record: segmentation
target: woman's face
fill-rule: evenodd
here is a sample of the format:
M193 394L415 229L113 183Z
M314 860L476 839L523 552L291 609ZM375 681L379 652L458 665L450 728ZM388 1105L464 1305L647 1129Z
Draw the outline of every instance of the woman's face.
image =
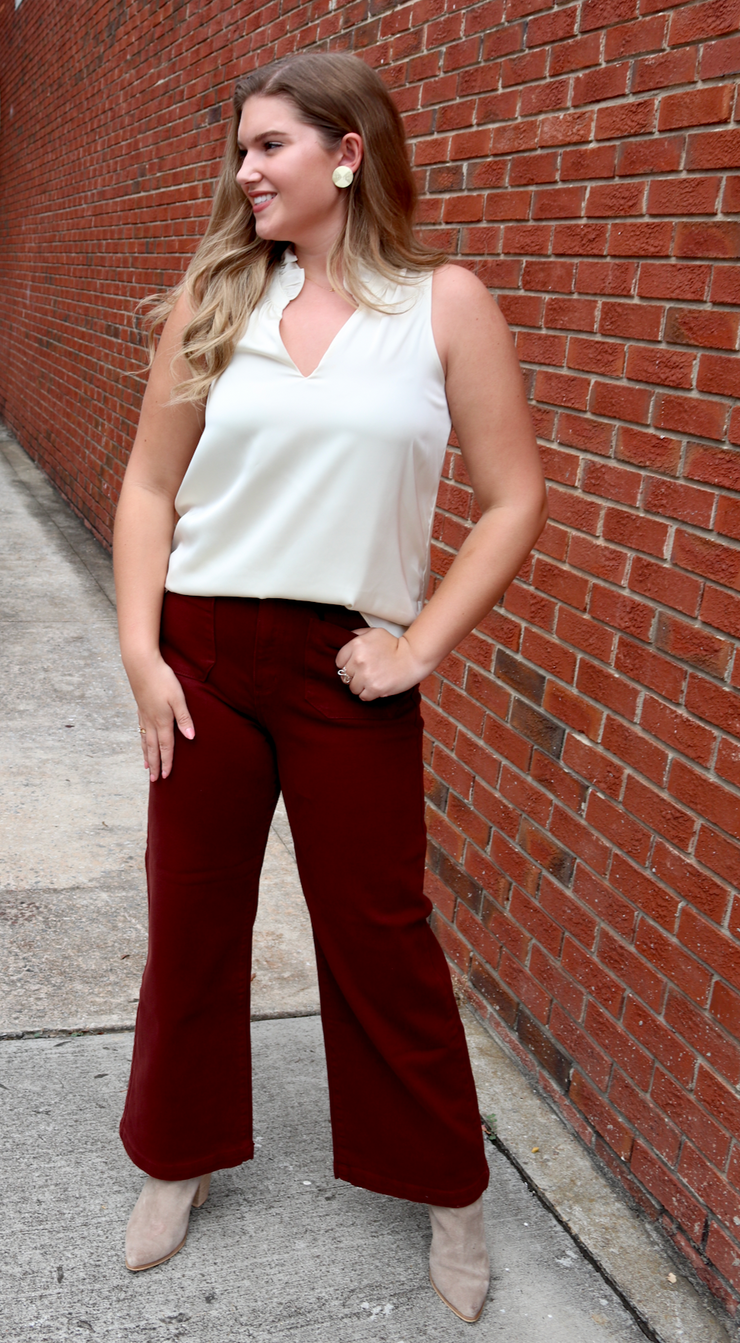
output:
M311 247L328 247L343 226L346 212L346 192L332 183L332 173L339 164L356 170L362 158L362 143L359 135L350 132L334 149L327 149L317 131L300 120L296 110L288 100L277 96L252 95L243 105L238 134L242 164L237 175L237 182L250 200L254 214L256 232L261 238Z

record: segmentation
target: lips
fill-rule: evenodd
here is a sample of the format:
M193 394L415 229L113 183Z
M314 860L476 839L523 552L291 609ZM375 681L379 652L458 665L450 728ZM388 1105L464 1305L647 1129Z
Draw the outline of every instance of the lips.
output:
M250 200L254 213L259 213L268 207L275 198L277 193L257 193L253 196L250 196Z

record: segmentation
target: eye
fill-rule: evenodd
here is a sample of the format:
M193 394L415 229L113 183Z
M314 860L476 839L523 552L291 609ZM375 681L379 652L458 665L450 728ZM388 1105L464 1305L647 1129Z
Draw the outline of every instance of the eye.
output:
M266 151L268 151L273 148L277 148L281 147L281 142L273 141L264 141L264 147Z
M237 147L237 155L240 162L242 162L246 156L247 151L241 147Z

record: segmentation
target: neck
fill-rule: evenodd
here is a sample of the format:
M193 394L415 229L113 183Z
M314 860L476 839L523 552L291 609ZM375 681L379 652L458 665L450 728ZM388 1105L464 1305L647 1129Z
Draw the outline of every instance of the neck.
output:
M306 279L325 288L330 288L327 272L327 264L329 252L329 248L313 248L302 246L294 246L294 250L298 264L305 274Z

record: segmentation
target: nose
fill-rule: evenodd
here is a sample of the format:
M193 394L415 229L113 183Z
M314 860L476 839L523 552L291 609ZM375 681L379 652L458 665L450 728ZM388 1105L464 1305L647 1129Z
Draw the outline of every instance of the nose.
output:
M257 166L253 161L250 165L246 156L241 164L236 176L237 183L244 189L251 183L258 181L261 175Z

